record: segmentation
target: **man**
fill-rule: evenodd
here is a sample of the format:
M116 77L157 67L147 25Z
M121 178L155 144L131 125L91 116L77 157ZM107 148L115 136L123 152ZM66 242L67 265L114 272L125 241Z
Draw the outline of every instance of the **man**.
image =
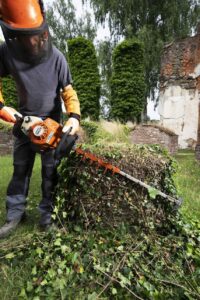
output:
M72 82L70 72L66 60L59 50L52 46L47 23L46 23L42 1L34 0L25 1L23 0L0 0L0 23L4 36L6 42L0 45L0 78L11 74L16 83L18 95L19 112L24 116L37 116L43 119L50 117L59 123L61 114L61 96L64 102L69 118L62 130L65 132L71 129L70 135L74 135L78 131L80 118L80 108L77 96L71 85ZM28 192L30 179L36 153L33 146L27 136L21 134L15 138L13 163L14 167L13 176L8 186L6 199L7 217L6 222L0 229L0 238L8 235L21 221L25 213L26 199ZM39 208L41 215L40 226L46 230L52 223L51 216L54 205L53 193L57 180L57 176L53 149L41 153L42 171L42 198ZM0 118L10 122L16 123L16 116L17 112L4 104L2 94L0 94Z

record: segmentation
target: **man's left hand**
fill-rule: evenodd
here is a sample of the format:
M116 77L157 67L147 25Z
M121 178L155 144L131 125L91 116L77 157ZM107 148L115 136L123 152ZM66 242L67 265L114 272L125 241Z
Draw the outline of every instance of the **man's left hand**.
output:
M14 123L16 122L16 116L21 117L22 117L22 115L14 109L14 108L2 105L1 109L0 110L0 119L1 119L7 122Z
M64 126L62 131L65 133L65 132L69 131L69 134L72 135L73 135L77 133L79 129L79 122L76 118L72 117L70 117Z

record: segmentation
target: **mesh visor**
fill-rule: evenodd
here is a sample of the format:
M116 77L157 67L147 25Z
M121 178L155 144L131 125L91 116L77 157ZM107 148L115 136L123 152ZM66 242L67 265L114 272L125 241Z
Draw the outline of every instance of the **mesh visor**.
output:
M2 28L3 34L7 45L13 57L21 61L34 65L42 62L47 59L51 53L52 48L50 35L47 23L45 21L39 28L31 29L14 29L10 26L1 21L0 23ZM46 32L49 34L45 37Z

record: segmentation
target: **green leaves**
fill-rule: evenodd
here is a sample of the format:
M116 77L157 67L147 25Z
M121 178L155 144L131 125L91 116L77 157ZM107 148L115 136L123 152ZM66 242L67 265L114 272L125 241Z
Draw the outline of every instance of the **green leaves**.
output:
M74 231L73 224L68 226L68 235L62 232L52 235L34 236L30 242L28 248L32 258L33 267L25 284L17 298L22 299L96 299L100 296L106 299L134 299L135 296L150 300L175 299L179 300L186 299L196 300L200 291L198 285L200 275L199 271L200 259L199 243L200 223L186 224L181 220L174 219L174 226L176 225L176 233L165 234L161 235L154 230L148 233L144 231L132 232L133 228L124 228L122 233L122 228L109 229L100 227L84 231ZM7 260L7 264L20 263L20 258L16 253L13 261ZM12 258L12 251L5 256ZM4 266L3 273L7 272Z
M16 255L12 252L5 255L6 260L7 259L10 260L14 258L15 256Z
M144 108L146 93L145 81L144 74L144 66L143 47L142 43L135 39L125 40L116 47L113 52L113 74L111 80L111 105L112 117L121 121L122 122L131 121L135 121L140 119L141 113Z
M79 36L83 36L91 40L95 39L96 33L96 27L92 24L91 15L86 12L83 19L77 17L78 15L74 6L72 0L54 0L48 6L46 15L48 24L50 26L53 40L54 43L65 55L66 51L66 43L69 39L74 38Z
M70 40L68 40L68 51L69 63L74 83L74 86L78 94L81 106L81 113L83 118L89 117L95 120L99 118L100 108L99 100L100 98L100 78L98 69L97 60L96 54L94 46L92 42L82 37L78 37Z
M158 194L158 190L156 188L150 187L148 190L149 195L151 199L155 199Z
M12 77L10 76L6 77L1 79L2 83L2 90L4 99L7 106L10 106L17 109L18 107L18 103L17 99L18 99L16 88L16 85Z

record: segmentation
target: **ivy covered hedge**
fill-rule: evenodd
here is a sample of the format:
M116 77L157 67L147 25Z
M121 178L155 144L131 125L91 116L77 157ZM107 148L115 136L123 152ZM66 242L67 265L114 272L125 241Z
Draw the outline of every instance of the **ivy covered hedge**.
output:
M3 96L7 106L10 106L17 109L18 105L18 98L17 94L16 87L15 83L11 76L6 77L2 78L1 77L2 87Z
M78 37L68 41L68 58L74 84L74 87L77 91L81 106L81 113L83 118L89 117L93 119L98 119L100 111L100 106L99 102L100 96L100 78L98 69L97 60L96 54L94 46L92 42L82 37Z
M144 60L143 45L136 38L131 40L126 40L121 43L114 49L113 54L113 72L111 80L111 114L112 118L117 119L123 122L130 121L135 121L140 120L141 114L144 108L146 99L146 89L144 69Z

